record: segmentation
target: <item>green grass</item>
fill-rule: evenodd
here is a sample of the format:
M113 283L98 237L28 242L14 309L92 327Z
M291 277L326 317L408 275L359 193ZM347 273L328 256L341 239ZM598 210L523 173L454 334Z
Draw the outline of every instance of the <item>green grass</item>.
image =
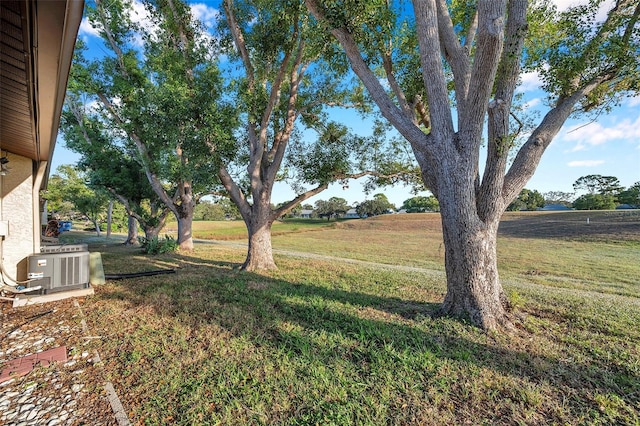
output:
M367 261L438 268L408 272L336 261L277 255L278 270L260 274L237 271L244 258L244 248L218 244L198 245L193 253L149 257L114 244L100 247L107 274L163 267L178 267L178 273L109 283L96 289L96 296L86 301L84 310L93 332L105 337L91 342L103 357L108 378L114 382L135 424L232 424L335 425L426 424L638 424L640 420L640 296L638 285L638 248L633 238L610 232L596 237L564 231L558 235L518 236L516 231L500 236L501 266L506 290L515 305L516 330L510 334L485 333L460 320L433 316L446 290L437 250L439 245L437 223L430 215L418 215L390 222L391 218L341 223L336 227L301 233L294 231L274 238L275 248L300 249L335 256L345 255ZM405 243L413 248L404 251L394 245ZM422 249L423 260L411 251ZM541 223L549 218L541 215L534 219ZM506 220L521 220L516 214Z

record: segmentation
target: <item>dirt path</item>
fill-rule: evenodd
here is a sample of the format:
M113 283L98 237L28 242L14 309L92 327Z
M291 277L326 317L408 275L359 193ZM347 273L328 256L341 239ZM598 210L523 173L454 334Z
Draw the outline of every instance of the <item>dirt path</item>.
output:
M293 257L321 260L325 261L347 263L376 268L390 269L405 272L417 272L430 274L437 276L445 277L444 271L402 265L386 264L347 258L338 257L313 253L278 249L274 248L273 253ZM230 241L210 240L200 240L193 240L197 244L205 244L221 245L246 249L247 243L242 243Z
M503 279L501 281L505 287L510 287L516 289L542 290L547 293L553 293L557 295L581 295L586 298L592 300L598 300L602 302L618 303L624 300L625 303L640 307L640 298L623 295L614 294L571 288L558 287L554 286L543 286L519 279ZM334 262L353 264L371 268L393 270L404 272L415 272L429 275L429 276L441 278L444 282L446 278L445 272L437 270L403 265L398 265L379 263L325 255L315 253L303 252L279 249L273 249L274 253L286 256L307 259L313 259ZM211 240L205 240L197 239L193 243L205 245L218 245L246 249L247 245L243 243L231 241Z

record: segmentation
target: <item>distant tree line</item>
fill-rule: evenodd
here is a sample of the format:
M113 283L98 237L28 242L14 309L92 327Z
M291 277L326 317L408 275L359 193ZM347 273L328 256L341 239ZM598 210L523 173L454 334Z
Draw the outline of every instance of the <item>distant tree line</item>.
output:
M624 188L616 177L594 174L580 177L573 184L574 192L552 191L542 194L536 190L523 189L515 200L506 209L510 211L529 210L535 210L546 205L559 205L580 210L605 210L614 209L620 205L624 205L630 208L640 208L640 181L635 183L628 188ZM578 192L585 192L581 195L576 197Z

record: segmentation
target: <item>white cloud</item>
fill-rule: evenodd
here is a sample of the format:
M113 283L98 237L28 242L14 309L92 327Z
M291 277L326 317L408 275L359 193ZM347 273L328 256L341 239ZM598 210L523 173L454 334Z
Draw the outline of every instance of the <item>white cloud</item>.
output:
M534 98L525 103L524 106L525 110L527 110L535 107L541 104L541 102L542 102L540 98Z
M536 90L540 88L542 82L541 81L539 73L536 71L532 72L524 73L521 76L521 81L519 89L524 92Z
M593 167L598 166L605 163L605 161L603 160L579 160L575 161L572 161L568 163L567 164L568 167Z
M389 90L390 90L391 87L390 84L386 78L378 78L379 82L384 89Z
M90 22L88 18L84 17L81 21L81 23L79 29L79 34L82 36L92 36L99 37L99 30L93 26Z
M593 122L586 125L584 124L575 125L567 129L562 138L563 141L577 143L569 152L585 150L591 147L602 145L608 142L626 140L636 140L640 139L640 116L633 121L627 118L610 127L606 127L597 122Z
M89 102L85 104L85 111L86 111L91 114L92 114L97 112L101 110L102 104L98 101L94 99Z
M146 9L143 3L139 0L135 0L131 1L132 10L130 12L130 18L132 22L139 25L142 29L147 31L152 34L156 32L158 28L153 22L149 13ZM93 36L94 37L100 37L99 28L94 27L87 17L82 19L79 29L79 34L85 38ZM143 38L141 33L134 34L132 42L135 46L140 47L143 45Z
M589 0L551 0L557 7L559 11L564 11L571 7L587 4L589 3ZM596 15L596 21L599 22L603 21L606 17L609 10L611 10L614 5L614 0L605 0L600 6L598 11Z
M640 106L640 96L635 96L630 98L629 98L626 103L628 107L633 107Z
M214 28L220 18L220 12L215 8L208 6L203 3L196 3L190 5L191 12L193 17L205 25L208 30Z
M134 0L131 2L132 10L130 16L131 21L139 26L143 31L152 35L158 32L159 29L152 19L144 4L139 0ZM144 44L143 33L136 33L133 38L133 44L137 47L142 47Z
M557 6L558 10L562 11L566 10L571 7L586 3L584 2L586 1L574 0L553 0L553 3Z

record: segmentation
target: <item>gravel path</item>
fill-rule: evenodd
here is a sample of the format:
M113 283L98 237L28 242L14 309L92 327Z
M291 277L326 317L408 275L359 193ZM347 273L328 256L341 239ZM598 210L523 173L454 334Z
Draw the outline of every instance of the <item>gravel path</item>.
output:
M53 363L46 367L37 364L32 371L21 377L12 378L0 384L0 424L10 426L94 425L117 425L116 420L104 391L104 383L99 365L99 356L89 348L90 338L86 334L79 303L73 299L19 308L7 308L8 304L2 305L0 313L0 369L9 361L63 346L67 348L67 361L63 363Z

